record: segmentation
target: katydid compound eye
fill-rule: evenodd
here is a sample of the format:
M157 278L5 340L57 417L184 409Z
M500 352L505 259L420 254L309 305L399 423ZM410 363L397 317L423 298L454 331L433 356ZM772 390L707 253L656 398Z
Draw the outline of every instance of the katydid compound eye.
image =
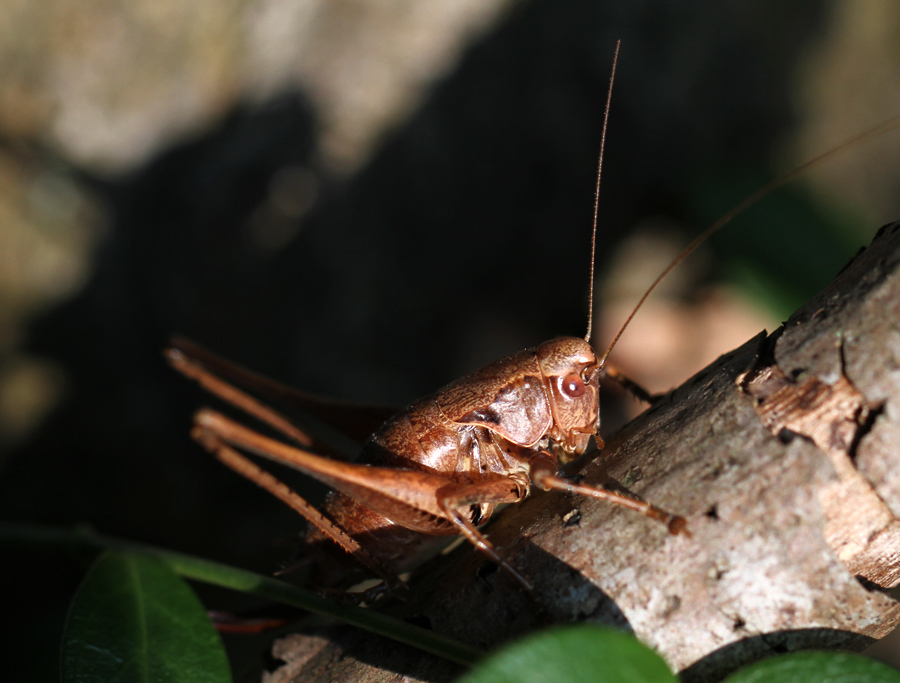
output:
M560 384L562 392L569 397L576 398L582 395L585 390L585 383L579 374L575 373L571 373L562 379Z

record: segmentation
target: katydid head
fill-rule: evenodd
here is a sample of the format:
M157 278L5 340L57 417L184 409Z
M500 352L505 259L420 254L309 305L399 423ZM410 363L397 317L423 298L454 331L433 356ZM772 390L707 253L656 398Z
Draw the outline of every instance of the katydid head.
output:
M579 338L559 338L542 343L537 349L537 356L544 383L547 389L552 420L548 435L568 456L584 454L592 438L599 429L599 379L600 369L596 355L588 342Z
M611 352L637 312L663 279L688 256L735 217L790 181L840 153L881 135L900 126L900 116L896 116L847 140L817 157L780 176L755 192L722 216L687 245L666 267L648 287L603 353L598 356L591 347L594 282L600 183L612 92L620 44L618 41L615 50L605 108L595 188L593 221L590 256L588 316L586 336L582 339L566 338L553 340L541 345L538 350L544 380L549 389L553 420L550 435L566 454L581 454L586 450L591 436L599 433L598 379Z

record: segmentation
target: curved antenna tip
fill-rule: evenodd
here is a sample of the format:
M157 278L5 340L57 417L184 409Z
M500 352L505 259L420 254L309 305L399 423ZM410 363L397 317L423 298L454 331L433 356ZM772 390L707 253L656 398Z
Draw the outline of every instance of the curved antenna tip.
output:
M599 196L601 181L603 160L613 87L618 57L621 44L621 40L617 40L612 65L606 101L603 122L594 197L593 224L591 242L591 255L589 275L589 294L587 331L584 338L586 342L590 343L593 325L594 287L596 250L599 204Z

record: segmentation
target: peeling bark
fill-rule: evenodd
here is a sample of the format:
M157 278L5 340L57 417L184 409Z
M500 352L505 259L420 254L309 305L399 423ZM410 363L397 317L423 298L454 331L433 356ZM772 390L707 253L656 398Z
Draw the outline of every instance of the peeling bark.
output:
M536 586L534 596L524 594L515 582L467 545L429 564L413 582L413 598L389 611L476 646L491 649L517 636L551 624L587 621L631 629L689 681L715 680L739 666L773 653L806 648L861 649L900 623L900 606L881 589L900 583L900 301L900 222L882 228L870 247L856 256L831 284L772 335L762 333L674 390L612 438L602 456L584 463L576 473L590 483L617 482L654 503L688 517L691 538L668 535L662 525L597 501L552 493L540 494L505 512L487 529L493 542ZM460 670L430 656L351 629L332 628L327 643L294 636L274 656L293 661L290 675L271 680L452 680Z

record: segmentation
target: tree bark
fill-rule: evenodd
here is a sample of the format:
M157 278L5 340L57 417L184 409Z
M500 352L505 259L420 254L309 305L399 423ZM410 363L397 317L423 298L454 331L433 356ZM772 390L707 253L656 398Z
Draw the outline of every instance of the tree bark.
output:
M884 592L900 580L900 222L883 227L870 247L858 254L834 281L771 335L763 333L724 356L659 401L611 439L603 453L575 470L588 483L618 482L651 502L688 518L690 537L668 535L662 525L599 501L552 493L537 493L523 504L504 511L487 531L498 548L536 587L532 596L468 545L436 560L414 579L413 597L392 612L486 650L546 625L585 621L631 629L689 681L715 680L737 667L773 653L809 648L860 649L891 631L900 619L900 606ZM295 635L277 644L274 656L290 661L270 681L353 680L452 680L460 670L433 657L338 625L323 633Z

